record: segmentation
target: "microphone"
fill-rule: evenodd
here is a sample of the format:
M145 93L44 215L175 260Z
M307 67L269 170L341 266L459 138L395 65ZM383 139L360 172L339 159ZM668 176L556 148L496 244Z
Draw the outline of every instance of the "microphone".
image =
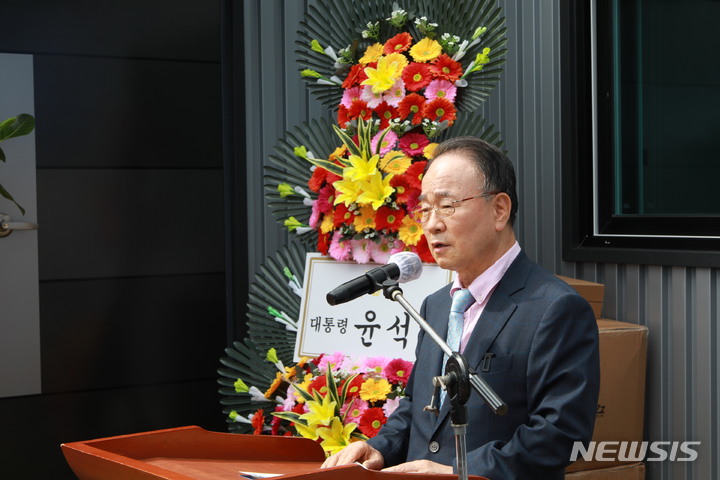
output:
M417 254L410 252L400 252L390 256L387 264L368 271L363 275L342 284L327 294L326 299L330 305L338 305L355 299L366 294L373 293L381 288L384 281L390 279L400 282L407 282L418 278L422 271L422 262Z

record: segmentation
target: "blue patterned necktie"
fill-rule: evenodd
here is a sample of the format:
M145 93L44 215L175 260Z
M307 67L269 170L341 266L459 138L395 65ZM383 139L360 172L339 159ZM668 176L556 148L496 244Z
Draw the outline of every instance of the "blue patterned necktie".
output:
M464 319L464 313L475 301L471 293L468 289L462 289L456 291L453 296L448 323L448 330L446 342L453 352L459 352L461 339L463 331ZM445 398L446 394L445 390L441 391L441 406ZM444 355L443 360L443 372L449 356Z

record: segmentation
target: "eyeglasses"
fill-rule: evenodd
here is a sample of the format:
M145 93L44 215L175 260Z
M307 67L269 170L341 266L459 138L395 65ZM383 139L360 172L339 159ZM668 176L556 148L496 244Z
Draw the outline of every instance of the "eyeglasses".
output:
M463 202L473 199L483 197L495 195L501 192L486 192L481 194L454 201L447 201L437 206L433 206L423 207L419 206L412 210L410 213L413 219L419 223L426 223L429 219L432 211L434 211L438 218L446 218L452 216L455 212L456 207Z

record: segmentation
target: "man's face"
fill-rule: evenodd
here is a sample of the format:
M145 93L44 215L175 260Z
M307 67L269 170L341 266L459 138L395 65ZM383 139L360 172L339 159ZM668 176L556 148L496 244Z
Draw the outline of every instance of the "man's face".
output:
M494 204L494 195L466 200L456 205L454 215L441 219L434 211L423 227L432 254L439 266L457 272L463 285L467 286L479 275L496 261L499 242ZM484 193L481 187L484 183L473 162L459 152L447 152L433 161L422 181L421 205L426 206L437 206L450 201L463 199Z

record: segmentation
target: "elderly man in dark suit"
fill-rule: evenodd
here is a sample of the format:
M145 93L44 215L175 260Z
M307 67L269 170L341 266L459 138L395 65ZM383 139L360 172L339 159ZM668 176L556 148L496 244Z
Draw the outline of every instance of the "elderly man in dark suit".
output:
M463 354L470 364L509 406L505 416L496 416L474 391L467 402L468 422L467 434L468 472L494 480L515 479L562 479L575 441L590 442L593 430L599 386L598 329L590 306L576 291L528 259L518 244L512 227L518 206L513 165L499 149L472 136L448 140L438 147L422 181L422 195L414 216L421 222L432 253L439 266L456 272L455 282L426 298L420 313L440 336L448 336L448 344ZM457 466L454 437L449 418L450 401L443 403L438 416L423 410L433 393L432 378L442 373L443 353L430 337L421 333L417 344L415 365L406 390L407 395L376 437L366 442L356 442L326 460L324 468L359 461L369 468L400 472L451 473ZM462 295L469 299L459 313L450 314L451 308Z

